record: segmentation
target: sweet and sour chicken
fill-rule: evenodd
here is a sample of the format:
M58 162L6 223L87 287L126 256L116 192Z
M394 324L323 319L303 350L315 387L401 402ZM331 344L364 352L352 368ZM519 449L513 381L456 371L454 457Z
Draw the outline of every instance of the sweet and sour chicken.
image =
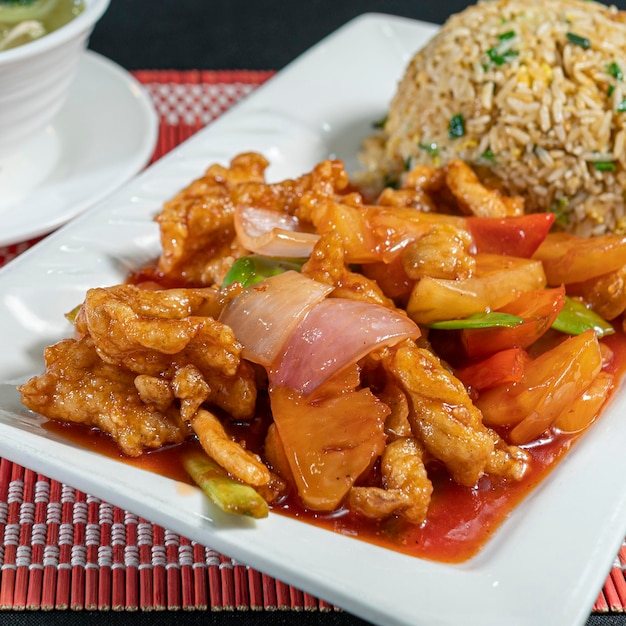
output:
M45 349L46 371L20 387L24 405L51 419L80 423L107 432L130 457L196 437L208 457L232 479L250 486L272 502L293 491L307 508L324 512L344 508L367 518L380 519L396 516L418 525L426 520L434 487L429 468L442 466L456 483L472 489L485 476L514 483L523 479L532 461L524 445L566 424L588 427L611 391L610 351L598 342L614 328L589 310L579 297L586 295L615 319L625 308L620 279L626 265L626 240L602 239L588 250L610 249L614 263L608 271L586 269L584 281L573 274L562 288L554 246L572 249L549 233L554 217L544 214L523 216L523 201L483 187L469 166L457 160L440 169L420 165L370 203L352 187L341 161L326 160L297 179L266 183L267 160L251 152L235 157L228 167L216 165L166 203L157 217L163 251L154 268L146 268L124 284L89 289L74 319L75 336ZM525 396L524 411L514 411L516 423L492 413L485 398L516 398L530 379L547 386L537 405ZM250 422L267 405L271 413L263 444L255 450L231 434L230 424ZM588 330L589 324L575 331L568 327L565 305L581 307L593 317L592 330L574 356L564 337ZM566 384L572 403L590 389L597 395L593 414L563 418L571 405L549 406L552 395L564 398L558 387ZM595 365L550 379L549 366L565 358L591 359ZM532 411L552 411L550 420L537 420ZM511 428L525 436L509 440Z

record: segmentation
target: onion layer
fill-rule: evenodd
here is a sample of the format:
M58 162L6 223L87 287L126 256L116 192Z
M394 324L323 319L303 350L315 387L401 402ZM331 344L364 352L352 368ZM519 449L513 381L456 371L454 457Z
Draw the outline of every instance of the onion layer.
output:
M333 287L310 279L296 272L291 270L276 276L270 277L255 285L249 287L226 306L219 317L219 321L231 327L237 340L245 346L242 352L243 358L266 367L275 362L289 336L308 311L332 291Z
M326 380L349 365L355 363L376 348L393 345L407 338L415 339L421 335L417 325L400 311L369 302L337 298L331 298L322 301L312 308L290 335L277 361L270 371L270 383L273 387L286 386L306 396L311 393Z
M315 244L319 238L319 234L301 231L299 220L294 216L276 211L251 207L240 206L235 210L234 223L238 239L246 249L258 254L270 257L303 258L309 257Z

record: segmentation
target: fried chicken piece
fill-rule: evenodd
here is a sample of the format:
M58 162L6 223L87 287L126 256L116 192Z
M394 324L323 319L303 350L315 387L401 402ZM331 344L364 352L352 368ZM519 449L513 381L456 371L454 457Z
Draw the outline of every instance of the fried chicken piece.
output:
M424 449L415 437L402 437L386 445L381 458L381 471L383 488L375 487L352 487L348 497L349 507L370 518L383 519L393 514L399 514L410 522L419 524L425 520L433 489L423 461Z
M210 290L175 289L171 290L144 290L132 285L118 285L113 287L92 289L87 292L85 300L76 318L76 328L79 333L89 333L99 355L105 362L125 368L135 373L172 380L181 369L189 365L196 366L211 390L207 401L223 408L236 419L246 419L253 415L256 402L256 384L252 368L240 358L242 348L229 327L203 314L206 303L205 296L211 298L214 292Z
M413 436L408 418L409 414L409 407L406 395L390 378L382 390L376 394L378 398L388 406L391 412L387 417L385 421L385 432L390 440L397 438Z
M416 280L426 276L433 278L454 280L467 278L471 276L476 266L475 256L470 252L473 242L471 236L467 231L450 224L435 224L430 231L422 237L408 244L402 252L402 265L408 277Z
M381 193L376 202L378 206L399 207L411 207L418 211L431 212L438 212L438 207L434 200L431 196L420 189L404 189L406 188L395 189L387 186Z
M263 182L268 161L257 153L245 153L235 157L228 168L215 164L209 167L203 176L193 182L165 204L156 218L160 228L160 238L163 251L158 263L158 269L167 277L208 285L221 282L232 261L245 253L236 240L233 221L235 206L232 197L233 189L243 182Z
M326 160L317 164L311 171L295 179L286 179L276 183L268 183L259 181L243 183L233 188L232 194L233 202L238 205L276 211L297 216L299 220L307 221L306 215L307 207L321 199L334 199L348 186L348 177L342 162L338 160Z
M411 189L420 190L425 193L432 194L440 192L445 187L445 173L444 168L421 164L412 167L406 174L403 179L401 186L402 189Z
M340 235L334 231L329 231L321 235L314 247L310 257L302 268L301 273L306 276L319 282L335 286L331 296L349 299L366 301L383 305L391 308L395 308L393 301L385 296L376 282L359 273L353 272L345 265L343 242Z
M473 405L463 384L446 369L436 355L409 342L405 342L396 348L388 350L382 360L383 366L406 393L410 408L409 419L413 433L424 445L426 450L435 458L443 462L454 480L461 485L473 486L482 475L488 471L495 473L500 469L505 475L522 477L527 467L527 455L516 446L506 447L495 434L483 425L481 412Z
M171 386L175 397L180 400L180 413L183 420L190 422L202 405L210 397L211 389L204 379L201 372L194 365L187 365L178 371L171 382Z
M462 212L481 217L500 217L523 215L524 211L524 199L519 196L507 196L495 189L488 188L483 185L469 165L459 159L453 159L445 165L445 179L446 185L456 200Z
M153 405L160 411L165 411L171 406L175 399L175 396L169 381L165 379L154 376L146 375L137 375L134 380L134 385L143 403Z
M496 432L491 429L486 429L494 442L494 449L489 459L486 470L488 474L499 476L518 481L522 479L527 470L530 457L523 449L506 443Z
M130 456L138 456L146 449L155 449L167 444L180 443L192 432L189 426L180 419L177 409L169 406L160 411L154 404L143 402L134 385L135 374L127 370L100 360L90 337L85 337L79 340L67 339L47 348L44 353L46 372L19 387L23 403L29 408L49 418L96 427L110 435L116 442L124 453Z
M177 278L204 285L220 284L233 261L247 252L237 241L234 224L235 208L240 205L289 213L303 219L308 205L313 204L323 197L333 197L348 185L348 178L341 162L327 160L317 165L313 171L293 180L289 179L273 184L265 183L265 173L268 163L260 154L246 153L235 157L227 168L217 165L211 166L204 175L167 202L156 219L160 227L163 252L157 267L166 277Z
M380 194L376 202L377 206L410 207L423 212L443 214L459 214L458 202L446 184L446 170L442 167L437 167L418 164L402 176L400 186L396 189L387 186Z
M311 216L319 202L323 200L335 200L340 197L347 202L361 199L359 194L343 195L350 182L342 160L326 160L317 164L311 172L302 176L300 180L307 185L302 190L302 195L293 213L299 219L306 222L312 223Z
M213 413L201 408L191 420L191 425L199 440L202 447L208 455L233 476L252 486L268 485L272 477L270 471L257 456L249 452L228 436L218 418Z
M364 517L383 520L397 514L408 505L408 496L400 490L389 490L382 487L371 486L367 487L357 486L353 486L348 493L346 504L349 509Z

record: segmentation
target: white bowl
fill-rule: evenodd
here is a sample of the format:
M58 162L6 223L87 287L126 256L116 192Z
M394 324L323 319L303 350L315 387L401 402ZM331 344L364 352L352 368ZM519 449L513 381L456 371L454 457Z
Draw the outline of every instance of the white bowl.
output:
M76 17L60 28L34 41L0 52L0 162L11 156L22 143L32 138L46 126L62 106L70 83L74 75L78 61L86 48L89 37L96 23L108 7L110 0L85 0L85 9Z

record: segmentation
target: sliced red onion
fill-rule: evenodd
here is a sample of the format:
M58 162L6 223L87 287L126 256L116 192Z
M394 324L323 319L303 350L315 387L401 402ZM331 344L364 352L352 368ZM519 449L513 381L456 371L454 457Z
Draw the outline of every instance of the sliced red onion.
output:
M318 234L303 231L297 217L276 211L251 207L238 206L234 215L234 224L239 242L248 250L258 254L270 257L301 258L309 257L315 244L319 238Z
M268 278L246 289L225 307L218 320L232 328L238 341L244 345L242 356L249 361L268 367L276 361L289 336L310 309L323 300L334 288L308 278L293 270Z
M290 335L270 373L270 382L273 387L285 386L305 395L312 393L323 382L349 365L358 361L376 348L393 345L407 338L416 339L421 334L417 325L402 312L369 302L337 298L330 298L320 302L311 309Z

